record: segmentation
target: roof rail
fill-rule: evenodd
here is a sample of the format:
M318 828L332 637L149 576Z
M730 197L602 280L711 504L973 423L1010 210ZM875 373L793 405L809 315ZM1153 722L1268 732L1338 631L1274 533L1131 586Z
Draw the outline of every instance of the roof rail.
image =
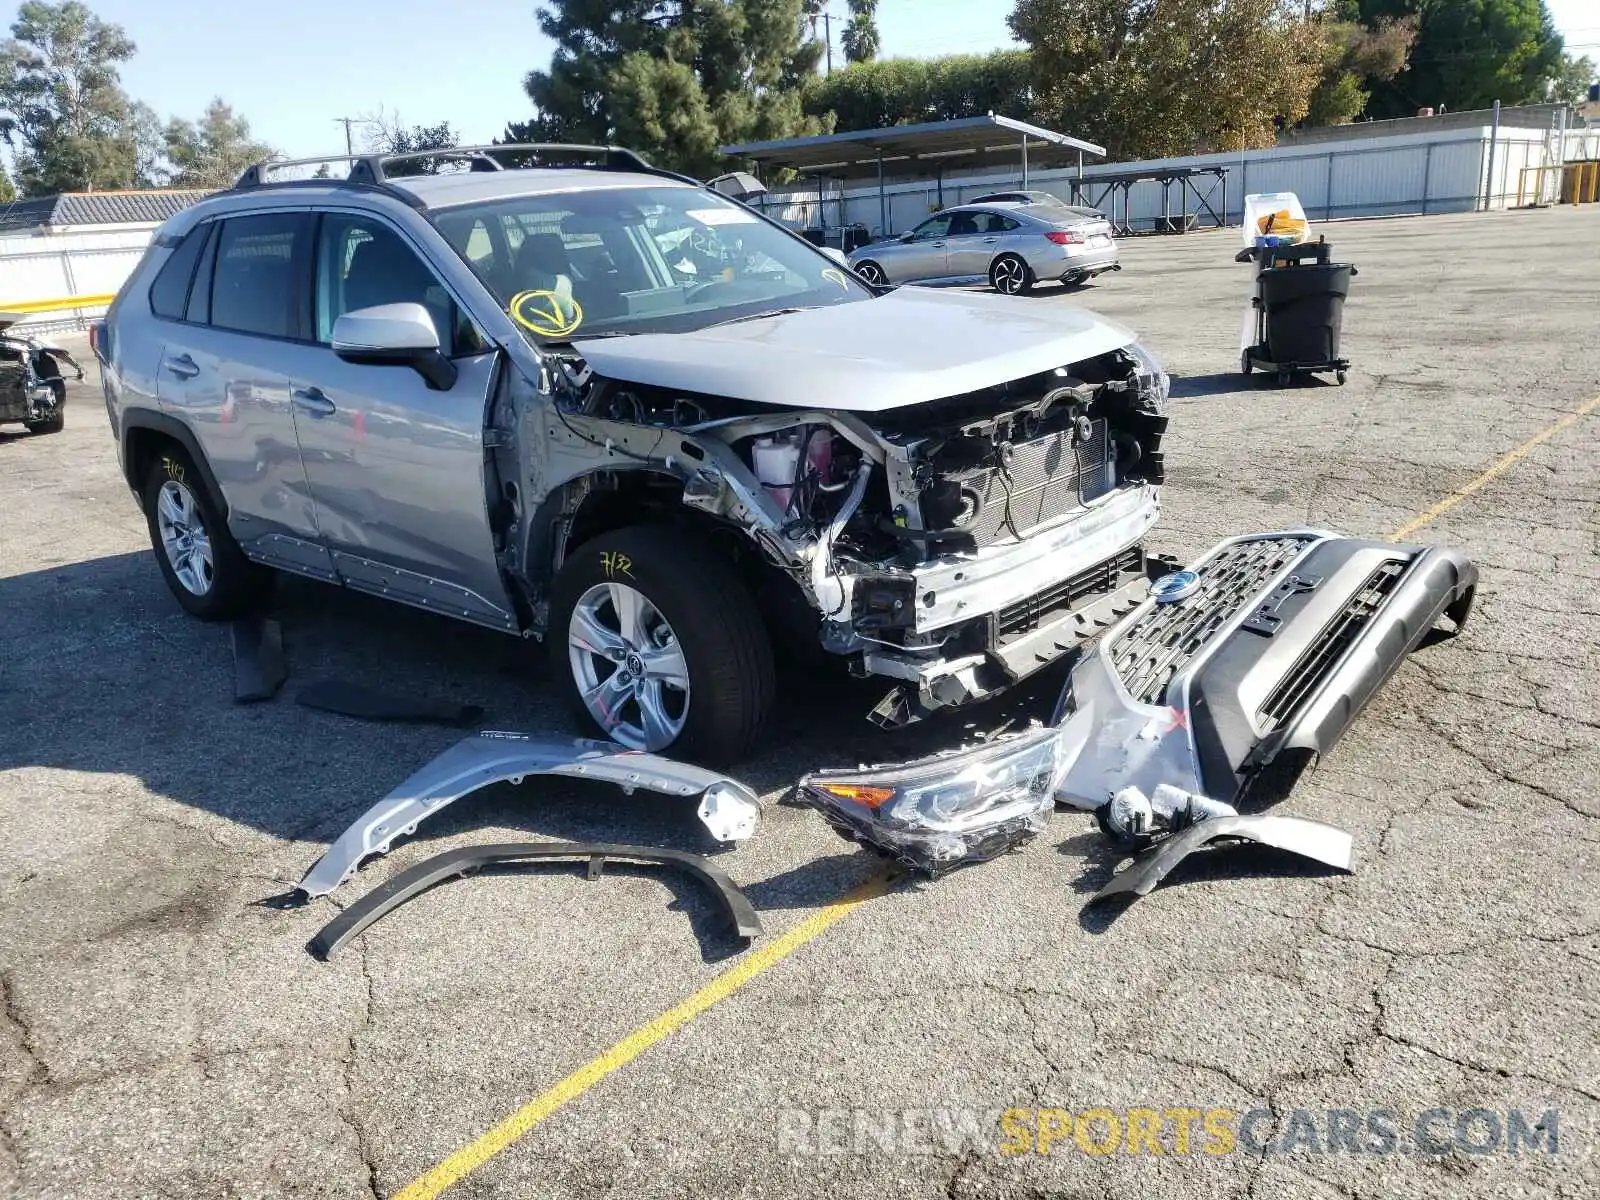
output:
M611 146L559 143L507 143L433 149L394 154L371 154L358 157L351 167L350 179L360 182L381 183L391 178L386 169L392 164L409 161L450 159L465 160L472 171L493 171L531 166L539 167L564 166L656 174L670 174L653 167L644 157L629 149ZM573 159L578 161L515 163L509 168L496 155L512 155L518 158L556 159Z
M641 173L697 184L697 179L651 166L647 159L633 150L614 146L555 143L508 143L432 149L393 154L327 155L297 159L264 161L247 167L232 187L236 190L273 186L348 186L374 188L393 194L416 206L416 197L392 185L390 180L407 178L404 173L391 175L386 168L402 162L447 159L467 162L469 171L497 171L511 169L564 167ZM275 180L270 176L289 167L349 163L347 177ZM576 161L520 161L508 166L495 156L503 153L523 160L568 159Z

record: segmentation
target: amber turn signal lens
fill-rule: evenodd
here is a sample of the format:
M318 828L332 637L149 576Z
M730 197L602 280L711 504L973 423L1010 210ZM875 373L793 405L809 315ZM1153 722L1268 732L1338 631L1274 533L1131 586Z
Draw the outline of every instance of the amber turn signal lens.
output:
M832 795L859 803L869 808L876 809L894 797L896 791L892 788L824 783L817 785L819 789Z

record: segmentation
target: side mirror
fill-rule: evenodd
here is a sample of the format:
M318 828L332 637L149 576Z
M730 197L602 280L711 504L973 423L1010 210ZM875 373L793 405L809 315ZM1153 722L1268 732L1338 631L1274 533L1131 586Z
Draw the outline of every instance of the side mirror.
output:
M415 368L432 390L448 390L458 377L455 365L441 353L439 333L427 308L415 302L401 302L353 310L338 317L333 327L331 347L337 356L348 362L373 365L403 365Z
M848 259L845 253L841 249L830 246L826 246L821 248L823 254L824 254L842 267L848 267Z
M902 242L909 242L915 237L915 230L907 230L898 235L898 240Z

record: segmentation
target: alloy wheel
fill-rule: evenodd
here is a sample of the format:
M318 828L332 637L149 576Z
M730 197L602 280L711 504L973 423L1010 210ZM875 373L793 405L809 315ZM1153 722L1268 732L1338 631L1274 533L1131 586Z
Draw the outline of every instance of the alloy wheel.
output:
M675 741L683 729L689 713L690 683L686 659L671 625L649 599L629 584L608 582L588 588L573 608L568 631L569 659L578 692L588 712L613 740L633 750L661 750Z
M184 483L170 479L163 482L157 497L157 527L164 552L176 578L187 591L196 596L207 596L215 581L215 569L210 539L194 495Z
M1026 279L1026 268L1022 262L1014 258L1004 258L995 264L993 271L993 280L995 289L1007 295L1016 295L1021 291Z

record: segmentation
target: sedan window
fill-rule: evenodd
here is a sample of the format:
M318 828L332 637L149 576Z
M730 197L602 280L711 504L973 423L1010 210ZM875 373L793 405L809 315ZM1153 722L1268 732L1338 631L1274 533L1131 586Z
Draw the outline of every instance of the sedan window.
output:
M916 227L912 241L921 241L942 238L948 235L952 219L950 215L940 215L929 220Z

